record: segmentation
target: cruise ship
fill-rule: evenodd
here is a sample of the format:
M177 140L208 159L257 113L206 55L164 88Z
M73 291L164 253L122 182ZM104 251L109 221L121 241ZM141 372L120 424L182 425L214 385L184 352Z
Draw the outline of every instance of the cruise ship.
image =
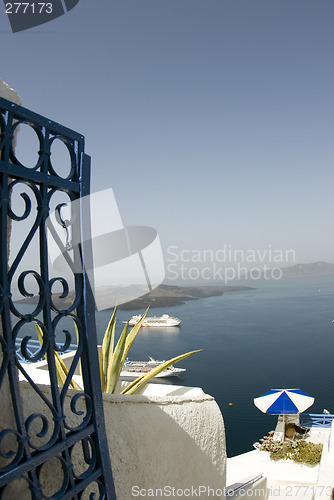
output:
M163 361L159 361L154 359L150 357L150 361L131 361L127 358L124 364L120 374L121 378L133 379L139 377L148 373L152 369L160 365ZM176 368L172 365L161 372L153 378L175 376L180 374L186 371L186 369L180 368Z
M163 315L159 317L155 316L151 317L146 317L143 322L142 325L144 327L170 327L179 326L181 322L181 320L177 318L169 316L168 314L163 314ZM139 315L134 315L129 321L129 325L132 326L136 325L139 320L140 320L141 316Z

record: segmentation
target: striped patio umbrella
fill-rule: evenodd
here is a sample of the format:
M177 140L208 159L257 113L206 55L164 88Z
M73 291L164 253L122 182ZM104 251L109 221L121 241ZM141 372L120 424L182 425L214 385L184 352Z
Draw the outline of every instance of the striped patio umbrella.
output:
M262 411L262 412L274 415L280 415L297 414L304 411L314 403L314 398L308 395L299 389L271 389L270 391L254 399L254 405Z

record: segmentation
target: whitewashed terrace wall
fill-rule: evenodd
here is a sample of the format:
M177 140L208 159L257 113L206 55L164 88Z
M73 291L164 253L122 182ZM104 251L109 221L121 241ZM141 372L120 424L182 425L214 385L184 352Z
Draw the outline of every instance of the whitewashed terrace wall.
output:
M103 398L109 448L117 496L118 500L129 500L135 497L140 490L148 496L157 489L162 490L166 488L178 490L178 498L182 497L180 489L184 491L184 498L189 497L189 490L205 486L214 490L224 491L226 484L226 449L224 424L221 412L214 398L199 391L203 394L174 396L117 395L104 394ZM25 411L43 411L43 404L40 399L27 383L21 382L21 388ZM68 404L75 391L68 391L65 413L69 422L73 425L78 417L73 416L72 422ZM49 397L50 391L49 386L40 386L45 394ZM83 463L74 466L83 468Z

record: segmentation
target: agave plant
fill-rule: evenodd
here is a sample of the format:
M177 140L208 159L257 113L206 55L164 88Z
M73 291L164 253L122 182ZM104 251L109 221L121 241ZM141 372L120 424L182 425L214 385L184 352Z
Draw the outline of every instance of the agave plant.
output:
M59 387L63 387L69 372L66 366L58 352L54 350L55 363L57 374L57 379ZM39 324L36 322L36 329L40 344L42 345L43 341L43 332ZM80 386L75 382L73 378L72 378L69 384L69 388L77 390L82 390ZM44 356L47 362L48 358L47 352Z
M129 332L129 322L126 323L115 347L115 339L116 317L117 307L115 307L111 318L106 329L101 348L99 363L102 393L114 393L120 376L121 371L128 354L129 350L137 335L141 327L148 310L148 308L133 328ZM133 394L137 391L152 378L166 369L170 366L201 350L195 350L178 356L163 362L158 366L131 382L120 394ZM58 382L61 387L68 376L68 370L58 353L55 350L55 359L57 371ZM40 342L42 345L42 331L37 323L36 327ZM72 379L69 388L82 390Z
M104 336L100 357L100 371L102 392L109 393L114 393L121 371L128 354L128 352L140 329L147 313L148 308L134 327L129 331L129 322L126 323L117 343L114 349L114 345L117 307L115 307ZM163 371L170 366L198 351L196 350L184 354L163 362L158 366L152 369L144 375L140 376L128 385L120 394L132 394L136 392L152 378Z
M136 325L129 331L129 322L126 323L117 343L114 348L116 320L116 315L117 307L115 307L104 336L99 360L101 383L102 392L109 393L114 393L119 376L129 350L138 332L147 313L147 309Z

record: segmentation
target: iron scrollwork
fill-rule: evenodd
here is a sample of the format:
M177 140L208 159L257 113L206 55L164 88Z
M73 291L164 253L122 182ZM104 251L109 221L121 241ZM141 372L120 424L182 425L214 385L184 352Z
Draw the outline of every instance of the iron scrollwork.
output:
M10 102L0 98L0 229L1 233L0 308L2 327L0 331L0 382L1 400L7 402L7 417L0 421L0 499L9 498L15 490L22 498L42 499L97 498L116 498L105 431L97 356L97 348L94 313L94 301L85 269L91 269L90 253L78 245L72 248L71 237L78 241L89 241L89 236L82 234L83 226L77 222L87 214L76 212L71 219L65 219L62 211L68 204L89 194L89 158L84 152L84 138L79 134ZM36 161L29 165L14 147L14 137L20 145L20 126L29 128L35 134L38 147ZM63 275L52 275L50 268L48 239L50 235L61 250L71 276L71 282ZM72 342L78 346L70 366L68 377L61 388L58 383L54 352L64 353ZM23 361L35 362L47 357L49 386L41 386L33 379ZM70 381L80 364L84 372L82 391L70 391ZM57 143L62 143L68 156L64 174L64 160L56 165L53 152ZM42 335L40 348L32 354L28 343L36 337L36 324ZM50 223L49 214L53 210L56 215L54 223L63 228L63 235ZM14 349L17 337L22 338L20 359ZM57 482L49 481L57 475Z

